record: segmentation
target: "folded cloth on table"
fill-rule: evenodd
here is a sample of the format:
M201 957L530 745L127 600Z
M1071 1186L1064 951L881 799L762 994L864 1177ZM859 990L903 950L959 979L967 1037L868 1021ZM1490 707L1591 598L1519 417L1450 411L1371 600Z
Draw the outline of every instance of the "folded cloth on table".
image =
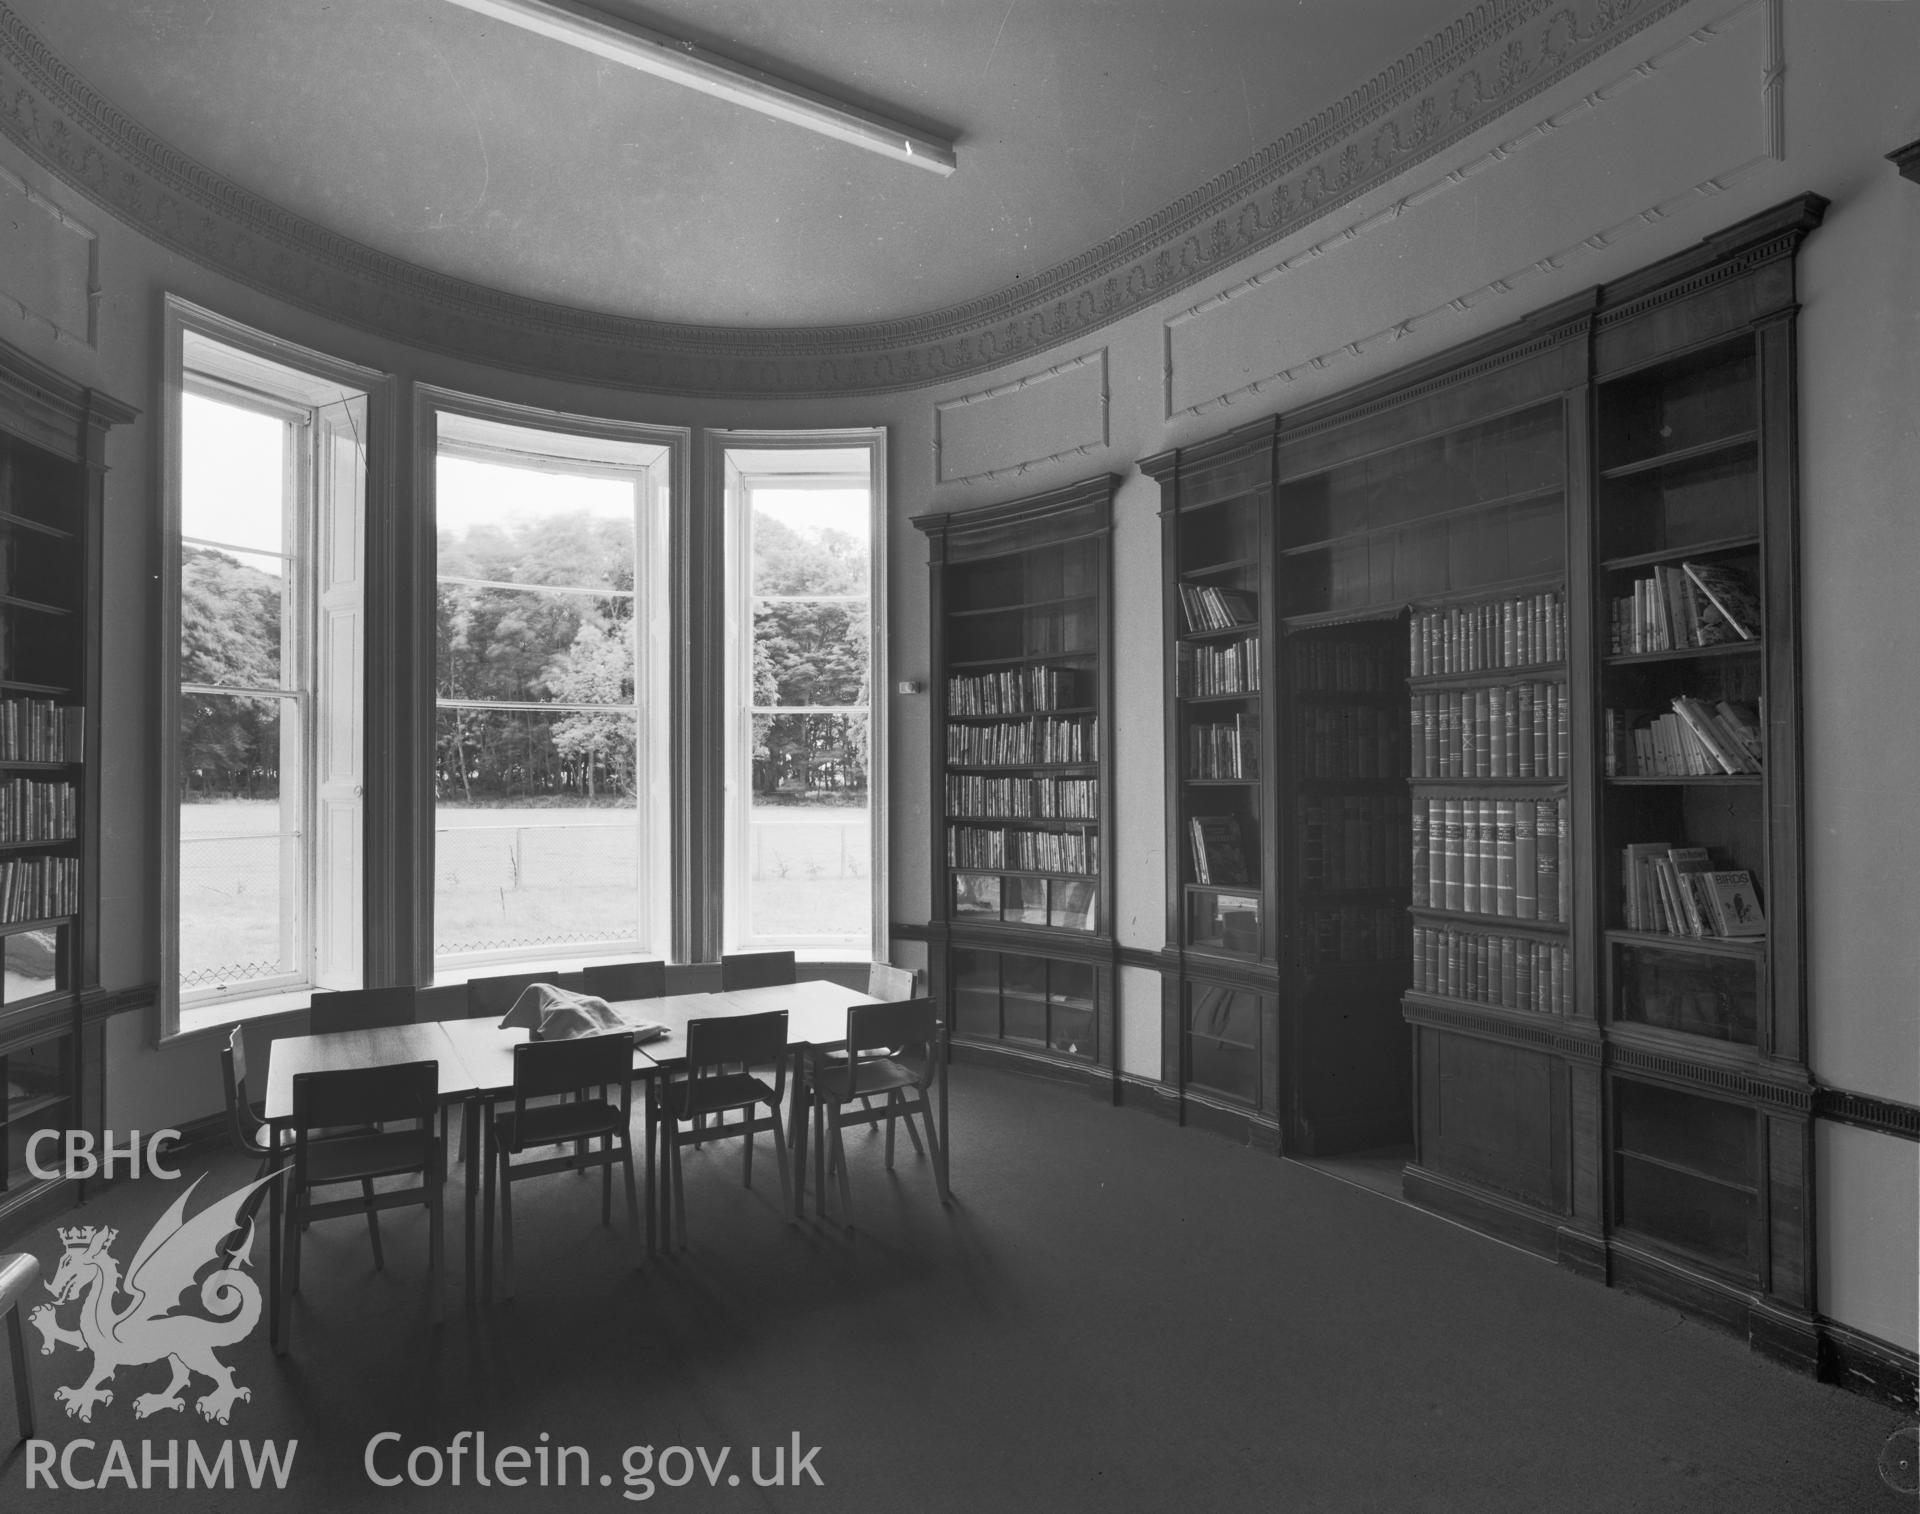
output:
M553 1041L624 1032L632 1033L637 1044L659 1038L667 1034L667 1027L650 1021L625 1019L603 999L544 983L533 983L526 988L500 1023L501 1028L528 1028L534 1040Z

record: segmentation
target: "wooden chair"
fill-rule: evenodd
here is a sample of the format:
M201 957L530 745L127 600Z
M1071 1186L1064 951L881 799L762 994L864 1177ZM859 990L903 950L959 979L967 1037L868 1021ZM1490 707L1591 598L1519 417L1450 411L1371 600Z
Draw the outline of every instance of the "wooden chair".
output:
M782 1114L787 1068L787 1011L780 1010L748 1015L693 1019L687 1023L686 1054L682 1070L669 1078L659 1095L660 1136L665 1146L667 1187L672 1197L672 1220L681 1248L685 1246L685 1207L681 1147L740 1136L744 1141L743 1184L751 1185L754 1136L763 1131L772 1134L783 1197L783 1211L790 1222L795 1218L792 1181ZM772 1084L751 1069L771 1066ZM768 1112L763 1118L754 1112L763 1104ZM729 1122L725 1116L737 1112L742 1118ZM690 1130L680 1130L681 1121L691 1122ZM710 1115L716 1123L703 1124Z
M581 975L585 992L608 1001L659 998L665 995L665 963L658 961L637 961L627 963L594 965L583 969Z
M602 1167L602 1223L610 1222L613 1166L623 1168L629 1227L640 1246L639 1214L629 1128L634 1039L630 1032L551 1042L529 1042L514 1047L513 1107L491 1119L492 1153L485 1193L487 1291L492 1292L492 1238L496 1180L502 1226L503 1298L513 1295L513 1235L511 1195L512 1182L589 1165ZM571 1153L515 1164L512 1159L534 1147L572 1145ZM572 1094L573 1100L530 1105L530 1099ZM618 1105L604 1097L608 1087L619 1088ZM595 1138L602 1142L598 1152L586 1147Z
M792 951L770 951L727 955L721 957L722 980L721 992L793 984L796 980L796 958Z
M369 1029L414 1023L416 989L410 986L317 992L310 997L309 1033L316 1034Z
M869 968L867 995L872 998L894 1002L914 999L920 979L919 971L899 967L883 962L871 962Z
M824 1214L826 1179L836 1174L844 1225L852 1229L851 1193L842 1130L846 1125L868 1123L867 1110L847 1107L863 1097L885 1096L888 1121L885 1160L891 1170L894 1156L893 1119L903 1117L912 1136L914 1114L924 1123L928 1153L932 1153L937 1183L941 1175L940 1153L930 1094L940 1047L942 1026L931 998L849 1007L844 1057L810 1056L803 1061L802 1110L812 1112L817 1214Z
M286 1223L288 1259L278 1339L285 1343L291 1296L299 1290L302 1232L309 1221L365 1212L372 1227L377 1209L424 1205L430 1213L429 1290L436 1324L444 1318L442 1275L444 1252L443 1200L445 1149L435 1121L439 1108L437 1062L421 1061L384 1066L297 1074L293 1081L293 1137ZM360 1198L316 1201L312 1190L346 1183L361 1184ZM418 1175L419 1185L381 1191L372 1188L373 1179ZM362 1134L328 1135L327 1131L356 1126L379 1126ZM384 1267L376 1239L375 1268Z
M257 1160L255 1178L266 1176L273 1165L273 1148L263 1109L247 1098L247 1066L241 1025L232 1026L221 1056L230 1141L239 1153ZM239 1218L250 1223L270 1194L264 1186L251 1194ZM370 1240L377 1267L382 1264L381 1241L375 1214L368 1214ZM231 1257L248 1233L245 1227L237 1228L229 1240ZM315 1134L326 1137L367 1133L363 1128L344 1131L323 1131ZM363 1185L363 1196L372 1196L371 1180ZM288 1153L283 1149L279 1156L284 1164Z
M25 1309L30 1292L41 1276L38 1259L28 1254L0 1255L0 1312L6 1315L15 1389L16 1409L22 1442L33 1440L35 1432L33 1414L34 1396L29 1365L29 1353L23 1327Z

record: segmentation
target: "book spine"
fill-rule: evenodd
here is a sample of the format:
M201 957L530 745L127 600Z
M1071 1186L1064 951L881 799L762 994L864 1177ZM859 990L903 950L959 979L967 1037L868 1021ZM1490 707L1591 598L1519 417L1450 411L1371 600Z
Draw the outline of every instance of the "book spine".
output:
M1444 836L1445 840L1442 907L1450 911L1462 911L1465 885L1465 828L1464 801L1450 797L1444 801Z
M1559 920L1560 876L1558 801L1542 800L1536 803L1535 834L1538 880L1536 904L1537 919L1552 922Z
M1515 867L1516 863L1515 840L1516 801L1503 799L1496 802L1495 826L1496 842L1496 880L1495 913L1506 918L1515 915Z

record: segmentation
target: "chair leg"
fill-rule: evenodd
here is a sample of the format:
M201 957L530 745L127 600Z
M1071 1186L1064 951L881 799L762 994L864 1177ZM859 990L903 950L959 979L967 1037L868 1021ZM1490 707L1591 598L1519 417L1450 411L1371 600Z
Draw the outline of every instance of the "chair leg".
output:
M899 1102L902 1118L907 1134L917 1156L924 1156L925 1152L911 1116L912 1102L904 1091L896 1089L892 1092Z
M870 1131L878 1133L880 1113L874 1109L871 1102L872 1095L861 1095L862 1108L867 1112L868 1118L866 1122Z
M842 1210L842 1222L845 1229L850 1232L854 1229L853 1220L848 1165L844 1145L841 1123L836 1119L830 1122L834 1148L834 1159L837 1165L839 1194Z
M430 1230L428 1285L430 1292L431 1316L435 1326L444 1323L445 1269L444 1213L444 1176L439 1170L439 1161L429 1158L427 1206L429 1210Z
M827 1198L827 1158L829 1142L825 1122L830 1117L828 1101L816 1090L813 1102L814 1155L815 1167L815 1217L825 1217Z
M794 1204L796 1217L804 1217L807 1178L806 1167L807 1160L809 1108L810 1100L808 1091L804 1084L796 1079L792 1095L793 1109L788 1136L789 1162L794 1184Z
M681 1144L678 1122L669 1118L667 1132L672 1178L673 1222L674 1242L680 1250L686 1248L686 1226L683 1164L681 1158Z
M502 1145L498 1151L497 1179L499 1187L499 1209L501 1224L501 1281L500 1296L503 1301L512 1299L514 1291L514 1237L511 1204L511 1178L510 1153Z
M611 1215L613 1137L610 1133L602 1137L602 1159L600 1164L602 1173L602 1225L610 1224ZM583 1152L587 1150L589 1143L583 1141L580 1145Z
M384 1270L384 1260L377 1214L373 1207L375 1192L371 1178L362 1181L362 1192L364 1201L375 1270Z
M751 1188L751 1183L754 1149L754 1139L752 1110L748 1109L745 1116L747 1128L743 1138L743 1186Z
M899 1098L898 1090L890 1089L887 1094L886 1105L886 1124L884 1162L887 1170L892 1170L894 1164L896 1115Z
M645 1259L645 1243L639 1214L636 1177L630 1138L623 1138L620 1142L620 1159L623 1170L628 1224L636 1257L636 1267L643 1266Z
M768 1124L775 1148L776 1163L781 1184L784 1215L789 1224L796 1223L799 1217L795 1205L794 1189L785 1132L783 1128L778 1104L769 1103L770 1117ZM745 1138L750 1148L753 1140L752 1123L750 1118L748 1132Z
M29 1441L35 1438L33 1411L34 1399L22 1319L24 1301L15 1304L8 1312L8 1332L13 1371L17 1411L22 1441Z

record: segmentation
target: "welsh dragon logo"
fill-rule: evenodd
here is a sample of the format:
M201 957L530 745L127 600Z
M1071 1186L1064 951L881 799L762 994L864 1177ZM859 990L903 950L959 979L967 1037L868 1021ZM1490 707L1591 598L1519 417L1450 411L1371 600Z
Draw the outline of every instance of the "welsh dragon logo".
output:
M213 1203L188 1220L184 1211L200 1179L188 1187L141 1241L123 1279L110 1249L118 1235L114 1228L81 1227L59 1231L65 1250L47 1287L55 1301L35 1308L29 1320L43 1335L42 1355L51 1354L57 1345L73 1346L93 1354L93 1369L83 1384L54 1391L69 1415L90 1423L95 1405L112 1404L113 1392L105 1386L119 1368L169 1361L173 1378L162 1391L139 1394L133 1405L137 1418L185 1407L183 1393L196 1374L211 1380L214 1388L196 1403L206 1420L227 1424L234 1402L252 1397L213 1352L243 1339L255 1328L263 1308L260 1287L243 1269L255 1236L247 1202L271 1175ZM213 1318L173 1311L205 1267L214 1262L226 1263L199 1284L199 1303ZM79 1297L78 1330L58 1324L57 1307ZM244 1239L229 1252L221 1244L245 1225Z

